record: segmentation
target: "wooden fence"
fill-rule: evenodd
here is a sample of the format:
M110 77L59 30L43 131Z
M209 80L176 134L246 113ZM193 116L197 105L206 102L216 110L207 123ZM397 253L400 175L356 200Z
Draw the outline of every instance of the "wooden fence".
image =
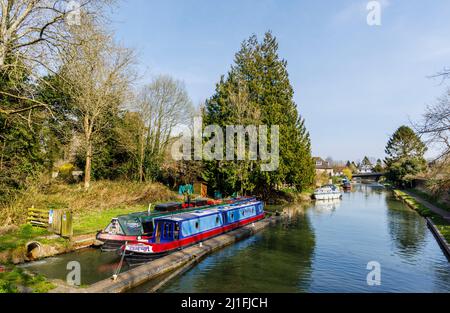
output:
M27 222L33 226L37 227L46 228L50 231L63 237L72 237L73 233L73 223L72 212L67 209L53 209L49 210L37 209L34 206L28 209L28 213Z
M27 219L27 222L33 226L39 227L46 228L49 226L49 212L48 210L38 209L34 208L34 206L28 209Z

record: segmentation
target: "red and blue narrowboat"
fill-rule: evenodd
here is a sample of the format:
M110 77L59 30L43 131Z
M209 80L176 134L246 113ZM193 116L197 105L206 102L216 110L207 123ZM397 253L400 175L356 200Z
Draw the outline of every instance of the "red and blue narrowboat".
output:
M180 213L213 208L217 206L219 202L205 199L193 200L188 206L178 202L160 204L155 206L155 212L138 212L120 216L113 218L108 226L103 230L98 232L96 236L97 241L101 244L101 250L105 252L116 251L126 242L137 241L147 241L151 239L154 231L154 219L163 217ZM255 201L255 197L240 197L224 200L220 200L220 204L227 203L244 203L250 201Z
M263 202L254 200L249 202L231 204L210 209L178 214L157 218L154 220L155 226L151 239L129 242L121 247L121 252L129 263L137 263L146 261L189 246L262 219L265 216Z

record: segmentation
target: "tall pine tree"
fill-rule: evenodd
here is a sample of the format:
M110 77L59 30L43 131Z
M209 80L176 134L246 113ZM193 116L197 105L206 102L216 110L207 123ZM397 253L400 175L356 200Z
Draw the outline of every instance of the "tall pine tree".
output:
M287 62L279 57L277 39L268 31L260 43L255 35L242 43L240 51L236 54L234 63L226 78L222 77L216 88L216 92L206 103L204 114L204 121L206 125L215 124L222 126L224 130L226 125L236 125L242 121L235 114L236 109L233 105L233 96L242 93L242 86L244 86L247 100L245 105L255 114L247 116L244 125L267 125L269 129L273 125L278 125L280 130L280 161L278 170L271 172L263 172L259 170L260 161L246 161L246 167L238 166L239 162L219 161L212 161L207 163L205 177L213 188L229 193L233 191L243 190L265 194L284 185L295 186L299 191L312 184L315 175L314 166L311 156L310 138L304 124L304 120L299 116L293 97L294 92L289 80L287 69ZM246 188L241 188L244 183Z

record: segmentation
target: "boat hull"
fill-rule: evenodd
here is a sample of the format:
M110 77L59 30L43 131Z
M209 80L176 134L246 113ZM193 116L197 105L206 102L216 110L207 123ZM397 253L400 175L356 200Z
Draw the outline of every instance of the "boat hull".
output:
M314 198L317 200L328 200L339 199L343 196L342 195L340 192L338 193L314 194Z
M117 235L99 232L96 237L96 238L101 244L100 250L103 252L110 252L115 251L119 249L127 242L135 242L139 241L148 242L151 238L151 236L136 236ZM139 240L138 237L142 237Z

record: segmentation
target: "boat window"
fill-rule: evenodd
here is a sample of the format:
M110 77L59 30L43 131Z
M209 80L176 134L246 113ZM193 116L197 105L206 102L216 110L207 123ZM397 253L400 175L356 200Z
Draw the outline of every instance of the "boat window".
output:
M220 220L218 215L216 218L216 224L219 224Z
M245 216L245 210L242 210L242 216Z
M180 225L177 223L176 225L175 223L174 235L174 239L176 240L180 239L179 238Z
M153 231L153 222L151 221L147 221L149 222L145 222L142 224L143 228L143 233L146 234L151 234Z
M198 220L195 224L195 228L198 229L199 228L199 224Z
M166 237L167 238L169 234L169 227L170 227L169 223L165 223L164 226L164 232L163 237Z

